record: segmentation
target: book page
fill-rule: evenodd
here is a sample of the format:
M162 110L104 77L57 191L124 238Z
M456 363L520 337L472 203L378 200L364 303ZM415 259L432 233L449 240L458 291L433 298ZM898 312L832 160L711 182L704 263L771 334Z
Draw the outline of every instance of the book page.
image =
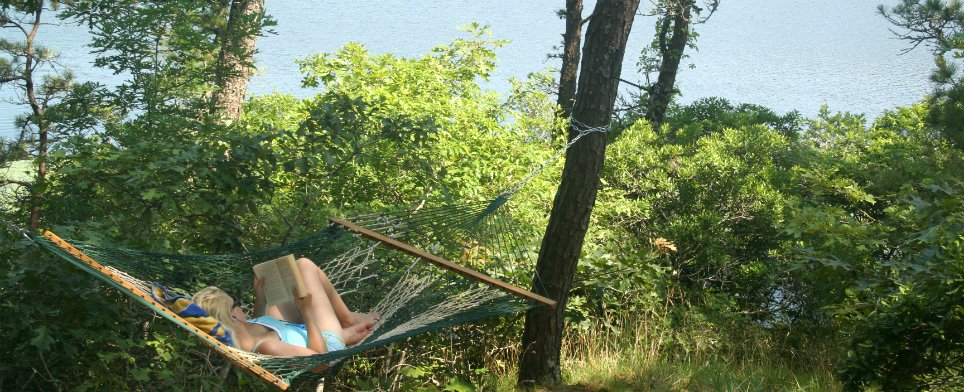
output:
M273 260L255 265L253 268L256 275L265 280L264 285L264 291L266 306L271 306L286 302L294 299L293 289L297 288L300 296L306 295L307 293L294 256L289 254L283 257Z

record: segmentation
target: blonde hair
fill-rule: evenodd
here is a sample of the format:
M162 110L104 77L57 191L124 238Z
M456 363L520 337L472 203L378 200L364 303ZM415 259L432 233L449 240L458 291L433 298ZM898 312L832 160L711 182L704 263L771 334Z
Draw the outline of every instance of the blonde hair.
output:
M215 286L209 286L195 293L192 299L193 302L205 310L211 316L220 322L225 329L235 338L232 341L234 346L238 348L238 342L231 327L233 319L231 313L233 302L231 298L226 292Z

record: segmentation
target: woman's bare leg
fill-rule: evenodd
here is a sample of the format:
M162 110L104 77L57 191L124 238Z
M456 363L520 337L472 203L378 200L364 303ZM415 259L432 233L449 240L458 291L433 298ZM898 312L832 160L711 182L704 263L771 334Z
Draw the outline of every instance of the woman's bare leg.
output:
M309 259L303 258L298 260L304 280L317 278L328 297L342 327L347 328L359 324L375 323L378 319L378 315L374 313L362 313L352 312L346 305L326 274Z
M304 323L303 317L294 301L287 301L283 303L267 307L265 311L265 314L280 320L285 320L297 323Z
M337 302L333 302L328 293L323 282L319 277L320 270L308 259L303 258L298 260L297 264L302 275L305 286L308 292L312 297L310 310L312 313L313 319L320 329L342 335L342 327L339 313L344 314L350 314L344 302L338 297Z
M306 258L298 259L299 266L306 284L309 280L313 280L319 284L328 298L336 315L342 327L347 327L355 324L354 315L348 308L341 297L337 292L330 280L325 273L310 260Z
M371 328L378 319L378 315L373 313L358 313L350 311L325 273L310 260L306 258L300 258L297 264L308 292L312 294L312 312L320 327L326 330L340 334L347 345L356 344L371 332ZM289 301L266 309L266 314L276 318L293 322L304 323L304 318L294 301ZM336 320L338 328L334 328Z

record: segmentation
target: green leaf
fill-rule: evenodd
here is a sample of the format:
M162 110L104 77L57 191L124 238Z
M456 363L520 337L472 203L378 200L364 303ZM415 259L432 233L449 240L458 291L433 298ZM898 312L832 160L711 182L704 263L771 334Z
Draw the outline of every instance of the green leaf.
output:
M156 200L161 198L165 195L156 189L152 188L141 193L141 199L148 201Z
M30 340L30 344L35 347L37 347L41 351L48 351L50 347L54 340L49 334L46 326L40 326L36 331L34 337Z
M444 391L461 392L475 392L476 390L475 386L470 382L460 376L454 376L449 378L445 386L444 387Z
M426 370L420 367L407 366L400 369L399 373L406 377L415 378L420 378L430 373Z
M137 381L144 382L150 381L149 369L140 368L132 369L130 373L133 379Z

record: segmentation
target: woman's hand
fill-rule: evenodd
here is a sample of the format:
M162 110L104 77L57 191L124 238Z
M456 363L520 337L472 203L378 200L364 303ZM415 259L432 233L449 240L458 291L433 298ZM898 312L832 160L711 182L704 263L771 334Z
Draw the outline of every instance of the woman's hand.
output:
M265 279L260 277L256 274L253 274L253 281L252 283L256 297L264 295L264 289Z
M297 288L293 289L294 300L299 309L304 316L311 307L312 297L311 293L307 293L304 297L299 297L299 294Z
M255 299L253 313L253 317L259 317L264 315L266 310L266 300L264 294L265 279L261 277L260 278L257 274L253 274L253 279L252 283L255 295Z

